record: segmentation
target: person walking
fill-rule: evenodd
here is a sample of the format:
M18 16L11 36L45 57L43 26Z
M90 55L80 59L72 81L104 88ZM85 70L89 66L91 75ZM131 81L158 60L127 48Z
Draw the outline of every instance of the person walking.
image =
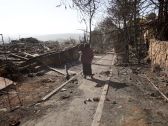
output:
M88 75L89 76L93 79L93 77L91 65L93 58L93 51L90 47L90 44L86 43L82 46L81 50L82 54L81 55L81 59L83 70L83 74L85 79Z

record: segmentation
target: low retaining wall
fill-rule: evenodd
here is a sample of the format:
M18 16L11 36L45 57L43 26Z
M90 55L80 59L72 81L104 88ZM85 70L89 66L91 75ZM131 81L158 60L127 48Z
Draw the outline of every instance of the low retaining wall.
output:
M168 69L168 41L161 41L153 39L150 40L149 54L152 64L156 64L160 66L160 67L164 69Z

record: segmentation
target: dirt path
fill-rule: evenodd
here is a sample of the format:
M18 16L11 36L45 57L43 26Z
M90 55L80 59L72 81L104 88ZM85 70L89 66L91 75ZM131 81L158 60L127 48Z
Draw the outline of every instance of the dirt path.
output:
M34 119L27 121L21 125L24 126L90 126L92 122L94 115L98 102L99 101L93 101L93 97L94 98L100 97L101 92L103 87L102 87L106 80L109 73L109 69L112 61L113 56L112 54L108 54L99 61L98 60L98 65L93 65L93 71L95 74L95 78L94 80L86 79L82 79L84 78L80 76L76 79L78 80L77 84L72 83L67 85L68 86L64 87L65 91L64 92L60 92L47 101L38 105L43 106L48 106L47 112L43 115L45 116L40 116Z
M142 78L137 74L132 74L131 70L129 68L125 68L119 67L118 68L114 67L113 70L113 77L112 77L107 96L109 100L110 101L105 101L105 103L101 120L101 125L99 126L168 126L168 103L165 102L161 97L157 91L150 85L148 81L143 78ZM157 96L156 96L152 94L157 94ZM119 72L120 70L119 75L118 74L118 70Z
M96 110L102 90L109 76L111 76L109 86L109 88L104 105L103 112L101 117L100 126L167 126L168 124L167 117L168 119L168 105L154 88L150 85L148 81L140 76L142 74L138 73L134 74L132 70L128 67L120 67L112 66L112 73L110 73L110 69L114 54L108 54L93 65L93 70L95 74L95 80L85 79L81 76L75 79L69 84L64 87L64 90L59 92L53 96L47 101L36 105L45 108L45 113L41 114L37 114L31 119L23 121L21 125L24 126L91 126ZM92 99L97 99L95 101Z

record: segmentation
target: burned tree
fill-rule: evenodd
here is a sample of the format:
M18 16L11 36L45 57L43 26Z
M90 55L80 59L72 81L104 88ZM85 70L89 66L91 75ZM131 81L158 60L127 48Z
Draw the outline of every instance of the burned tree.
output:
M91 30L92 32L92 25L93 21L92 23L94 17L96 13L96 12L100 6L102 2L100 1L102 0L71 0L72 3L70 3L66 0L63 1L62 0L60 5L57 5L57 7L60 7L62 5L66 6L64 7L67 8L67 4L70 8L74 8L81 12L82 17L81 21L85 21L84 22L86 26L86 33L88 33L87 28L89 28L89 43L91 43L92 34Z
M92 20L95 14L97 9L98 9L100 2L100 0L72 0L73 2L80 11L83 16L83 19L87 22L88 19L89 33L89 42L91 45L92 35L92 31L91 33L92 29Z
M123 62L128 62L129 60L129 43L131 38L131 34L134 33L135 35L136 31L132 33L132 26L135 25L137 17L137 7L138 1L119 0L118 0L111 0L110 5L110 7L108 9L108 14L111 19L113 22L118 28L121 35L118 36L123 36L118 38L118 43L121 43L117 45L120 46L125 53L125 61ZM136 41L135 39L133 40ZM133 37L135 38L135 36Z
M147 5L143 7L146 8L146 11L149 6L150 8L149 10L154 12L157 13L157 16L155 20L153 20L152 24L154 25L152 26L155 32L155 38L156 38L163 41L166 40L168 40L168 0L147 0L146 2L145 0L145 5Z
M159 6L158 18L157 33L157 38L161 40L168 40L168 0L158 0L158 8Z
M102 53L112 49L113 48L119 51L120 50L116 49L118 46L118 38L120 29L113 23L110 17L106 17L105 19L98 24L92 32L92 45L98 53Z
M110 21L111 19L112 24L116 25L117 29L116 34L117 37L118 35L118 40L117 40L115 45L118 45L118 47L115 46L116 51L119 52L119 50L122 50L124 52L125 56L124 62L129 62L129 57L130 51L129 47L131 46L132 50L133 50L135 55L138 60L139 63L140 61L140 47L139 47L142 42L142 30L140 26L140 22L143 20L140 17L140 12L143 7L145 1L141 0L111 0L110 3L110 5L108 9L108 16ZM108 27L110 27L109 25Z

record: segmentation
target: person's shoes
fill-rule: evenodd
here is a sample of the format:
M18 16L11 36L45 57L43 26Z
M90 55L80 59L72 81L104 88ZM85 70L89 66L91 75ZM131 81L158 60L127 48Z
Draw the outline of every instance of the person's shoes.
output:
M69 80L70 79L70 75L66 75L66 80Z

